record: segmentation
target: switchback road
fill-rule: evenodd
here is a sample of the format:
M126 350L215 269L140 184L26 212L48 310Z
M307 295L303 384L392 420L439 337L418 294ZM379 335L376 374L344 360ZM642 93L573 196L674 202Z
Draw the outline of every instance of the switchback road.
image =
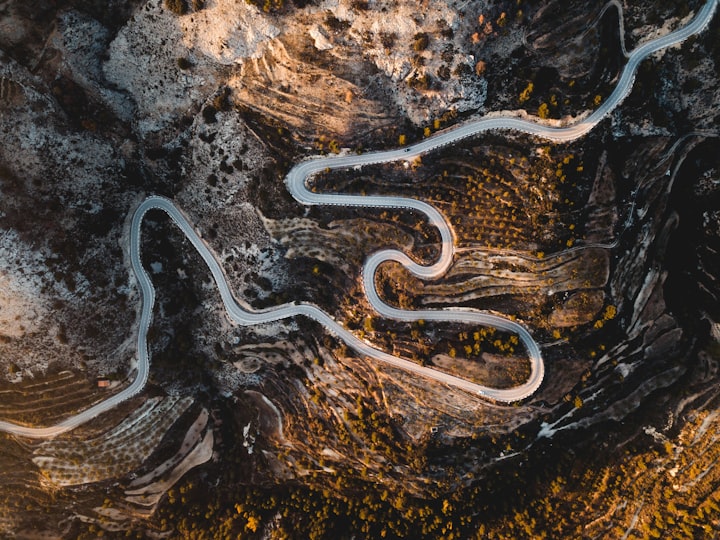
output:
M374 276L378 266L387 261L397 261L419 278L430 279L443 275L452 263L454 251L453 231L441 213L429 204L409 198L315 193L308 189L306 183L309 177L327 169L344 169L377 163L410 160L463 139L493 130L513 130L556 142L568 142L583 136L592 129L630 93L639 62L655 52L681 42L704 29L713 16L719 0L708 0L689 24L669 34L643 44L631 52L614 91L601 106L585 119L564 127L554 127L522 119L498 116L470 122L437 134L409 147L381 152L320 158L299 163L286 176L286 185L293 196L303 204L352 206L411 209L425 214L430 223L439 229L441 240L441 253L437 262L429 266L418 265L402 252L395 250L382 250L369 257L363 268L363 284L370 304L381 316L404 321L428 320L437 321L452 321L493 327L517 334L528 352L532 369L528 380L520 386L508 389L489 388L386 353L359 339L316 306L305 303L292 303L261 311L253 311L235 299L218 262L184 215L170 200L155 196L148 197L136 210L131 223L130 242L131 265L141 291L142 304L137 339L137 375L128 387L104 401L53 426L35 429L0 420L0 431L31 438L53 437L72 429L109 410L144 389L148 376L150 362L147 339L155 298L154 287L141 262L140 249L141 224L147 211L157 208L169 215L197 250L210 269L229 317L239 325L254 325L302 315L317 321L344 341L358 353L438 382L448 384L496 401L509 402L521 400L533 394L542 385L544 366L539 347L525 327L504 317L465 309L451 309L406 311L389 306L380 299L374 285Z

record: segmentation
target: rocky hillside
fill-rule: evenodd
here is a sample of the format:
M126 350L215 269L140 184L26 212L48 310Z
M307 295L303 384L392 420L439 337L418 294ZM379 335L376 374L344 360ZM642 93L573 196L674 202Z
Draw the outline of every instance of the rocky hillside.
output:
M149 213L143 231L143 260L159 293L151 333L152 377L144 393L70 435L39 443L0 434L0 535L22 538L38 531L66 538L106 536L291 538L398 537L411 538L709 536L719 528L715 430L720 339L720 212L720 162L716 150L720 112L720 16L704 33L643 62L627 101L585 138L564 146L514 133L494 133L443 149L418 161L322 174L311 180L318 191L405 195L433 203L456 228L457 257L449 273L438 281L420 282L397 265L385 265L375 280L386 302L406 308L460 306L502 313L523 322L540 344L546 363L546 380L536 396L514 406L500 406L359 357L319 326L301 318L241 329L229 324L203 262L166 217ZM403 323L379 319L366 302L359 279L363 259L389 245L429 263L437 256L437 233L409 212L299 206L286 191L283 178L294 162L312 155L396 147L494 111L562 124L585 115L607 98L631 48L687 23L703 2L460 1L288 0L43 0L31 3L5 0L0 1L0 387L0 420L45 426L104 398L132 377L139 293L128 269L129 216L146 194L162 194L175 200L218 256L239 300L259 309L294 300L315 302L359 336L386 350L491 386L513 386L527 376L527 361L514 336L466 325Z

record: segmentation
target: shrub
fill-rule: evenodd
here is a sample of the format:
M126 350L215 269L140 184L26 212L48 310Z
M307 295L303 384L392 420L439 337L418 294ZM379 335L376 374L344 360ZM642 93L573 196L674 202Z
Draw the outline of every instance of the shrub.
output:
M213 105L208 105L202 109L202 115L205 123L210 124L216 122L216 116L217 110Z
M253 5L257 7L267 13L278 11L282 8L284 4L284 0L246 0L246 3Z
M187 5L185 0L164 0L165 7L170 11L178 15L182 15L187 13Z
M230 110L230 99L229 101L230 89L226 86L222 91L213 98L212 102L212 106L218 111L226 111Z
M534 89L534 84L531 82L529 82L526 88L521 92L519 97L519 101L521 104L529 100L532 93Z
M380 32L380 41L384 48L390 50L394 47L395 43L397 37L395 33Z
M414 36L413 49L417 52L423 51L428 47L429 43L429 39L428 34L423 32L424 33L419 33Z

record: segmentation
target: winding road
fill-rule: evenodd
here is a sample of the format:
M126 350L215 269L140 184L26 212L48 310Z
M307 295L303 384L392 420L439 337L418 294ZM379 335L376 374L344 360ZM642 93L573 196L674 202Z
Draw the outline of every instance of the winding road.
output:
M425 214L429 222L439 230L441 239L441 253L437 263L429 266L419 265L402 252L390 249L373 253L365 263L362 275L365 292L371 305L381 316L402 321L451 321L492 327L517 334L527 350L531 364L530 377L522 385L507 389L489 388L386 353L359 339L317 306L306 303L291 303L264 310L253 310L241 304L233 295L221 266L185 216L170 200L156 196L147 197L137 208L131 221L130 240L131 266L141 290L141 309L137 339L137 373L133 382L119 393L53 426L34 428L0 420L0 431L31 438L50 438L70 430L109 410L142 390L147 382L150 363L147 340L155 299L154 287L141 262L140 251L141 226L146 212L155 209L163 211L175 222L202 257L212 274L229 317L239 325L255 325L301 315L315 320L344 341L358 353L438 382L448 384L499 402L514 402L532 395L543 382L544 364L539 347L525 327L504 317L461 308L409 311L397 309L386 304L380 299L374 284L376 269L386 261L397 261L421 279L431 279L443 275L452 263L454 252L453 231L443 215L429 204L409 198L315 193L306 188L309 176L328 169L345 169L372 164L409 160L472 136L491 130L514 130L556 142L566 142L580 138L592 129L630 93L638 65L644 59L655 52L681 42L704 29L713 17L719 0L708 0L689 24L669 34L643 44L631 52L615 89L605 102L587 118L565 127L553 127L537 122L507 117L482 118L437 134L409 147L388 151L314 159L298 163L286 176L286 187L300 203L308 205L332 205L411 209Z

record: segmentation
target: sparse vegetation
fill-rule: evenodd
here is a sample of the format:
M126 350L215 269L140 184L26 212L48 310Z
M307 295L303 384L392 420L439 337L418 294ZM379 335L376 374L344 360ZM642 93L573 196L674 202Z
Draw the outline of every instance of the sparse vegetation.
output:
M531 81L520 94L519 98L519 102L522 104L529 100L532 93L534 89L534 85Z
M228 326L206 272L180 235L173 236L158 218L143 230L143 259L159 293L152 330L152 381L137 403L165 394L192 396L212 412L213 457L160 498L160 508L129 503L123 490L173 456L185 430L168 428L173 412L123 419L134 406L114 412L46 445L0 435L0 534L193 538L709 538L718 533L717 346L705 346L709 320L716 320L715 194L695 213L679 208L678 185L711 191L717 165L702 170L680 168L671 190L666 171L714 156L710 137L697 153L686 152L704 136L679 137L718 124L715 114L695 105L712 103L718 56L717 21L707 35L645 63L637 75L637 86L612 119L578 143L556 145L510 132L484 134L418 161L317 175L312 188L319 191L398 194L432 202L453 223L458 250L450 272L440 280L419 281L395 264L383 265L375 279L384 301L406 309L441 309L450 305L512 314L538 338L549 361L542 392L513 408L479 404L473 396L355 357L353 351L310 321L248 329ZM436 15L455 7L434 1L404 27L387 24L394 9L408 6L353 0L362 13L339 12L333 2L250 0L264 14L240 5L254 32L271 23L281 34L230 67L216 63L213 54L242 54L224 34L214 50L182 49L166 35L146 35L149 50L142 62L134 58L146 45L136 33L155 18L174 31L190 33L212 11L196 16L204 0L166 0L139 8L134 3L9 3L5 14L21 31L0 35L6 74L0 79L0 292L39 300L32 324L9 317L0 325L0 355L9 381L0 388L0 418L36 425L57 421L102 397L88 372L122 382L130 355L137 294L127 276L120 240L129 207L142 193L160 193L186 203L188 212L221 260L235 295L257 308L303 300L323 307L355 335L393 353L493 386L513 386L527 378L527 362L517 337L488 328L382 320L367 305L358 277L363 259L387 246L402 250L423 265L438 255L437 232L416 213L394 209L301 208L289 196L282 180L291 164L317 152L359 151L412 144L487 110L523 108L543 118L559 118L599 106L612 90L617 24L611 9L596 29L579 28L595 14L582 2L558 2L548 7L552 36L531 2L463 8L462 16L447 21ZM627 37L698 6L663 1L654 7L626 5ZM124 67L113 88L83 72L78 53ZM332 36L333 51L318 51L306 34L288 34L297 8L303 24ZM75 369L73 377L34 369L35 358L58 358ZM83 13L82 40L71 42L75 12ZM271 405L249 402L247 389L264 392ZM517 47L522 18L528 25L528 48ZM32 254L17 268L5 268L16 253ZM563 24L552 9L565 10L575 26ZM562 59L542 45L563 42ZM142 45L122 53L122 36ZM182 85L202 78L210 83L188 90ZM51 36L66 47L42 47ZM98 480L76 488L49 487Z
M157 446L172 424L180 417L192 401L188 398L180 399L169 398L164 400L149 400L132 412L125 422L98 437L83 441L52 440L42 443L34 452L34 462L48 479L58 486L76 485L99 481L108 478L119 477L141 466Z
M417 52L423 51L428 48L429 42L429 37L427 33L422 32L415 35L413 39L413 50Z
M177 15L183 15L187 13L188 9L186 0L164 0L164 4L167 9Z
M61 419L74 412L85 408L104 397L99 393L95 383L70 371L63 370L56 373L49 373L44 376L39 375L28 381L11 385L6 384L2 391L3 399L0 405L0 418L28 425L39 425L50 424Z
M185 57L179 57L177 60L177 64L179 68L183 70L187 70L191 68L192 66L191 62Z
M280 11L285 5L284 0L244 0L249 4L253 5L263 10L264 12L269 13Z

